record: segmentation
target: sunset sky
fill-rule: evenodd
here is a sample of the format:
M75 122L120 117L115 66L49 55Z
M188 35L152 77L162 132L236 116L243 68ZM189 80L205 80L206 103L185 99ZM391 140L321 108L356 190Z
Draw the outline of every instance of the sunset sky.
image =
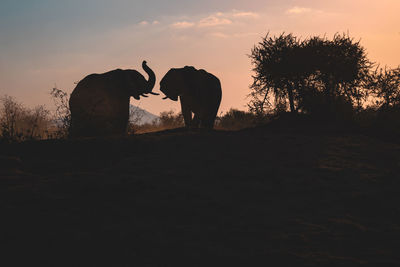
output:
M71 93L76 83L90 73L101 73L114 69L135 69L145 74L141 67L142 60L146 60L157 76L156 93L159 89L159 81L170 68L188 65L207 70L221 79L223 93L221 112L231 108L246 109L248 87L251 83L251 63L248 55L253 47L268 31L272 34L292 33L297 36L324 35L331 37L337 32L347 32L365 47L371 60L393 68L400 64L400 0L263 0L242 1L238 0L204 0L200 1L180 0L109 0L0 0L0 96L6 94L12 96L29 107L42 104L52 107L49 92L54 85ZM165 110L180 111L179 104L170 100L161 100L161 96L152 96L141 100L130 102L156 114Z

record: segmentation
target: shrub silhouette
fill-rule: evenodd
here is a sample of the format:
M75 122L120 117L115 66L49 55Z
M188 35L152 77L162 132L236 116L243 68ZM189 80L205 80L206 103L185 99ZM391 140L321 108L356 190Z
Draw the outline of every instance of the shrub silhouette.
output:
M368 86L371 88L373 93L376 98L376 104L382 109L388 109L400 106L400 65L399 67L392 69L383 68L377 69L370 74Z
M165 111L160 113L159 118L158 124L160 127L164 129L168 129L182 127L184 126L184 122L182 113L178 112L180 113L175 114L174 111L170 110L171 111Z
M140 122L144 115L144 111L142 110L138 107L133 107L135 108L130 108L129 113L129 119L127 129L127 133L130 135L137 133L140 128Z
M18 142L28 140L48 138L49 134L48 130L50 125L49 111L43 106L37 106L32 109L25 108L22 104L17 102L14 98L6 95L0 98L0 136L3 141L10 142Z
M231 108L230 110L223 115L218 117L216 127L217 129L232 130L238 130L246 128L253 127L260 123L265 121L258 117L255 113L243 111Z
M379 134L390 135L400 135L400 66L394 69L382 68L377 69L370 74L367 85L372 92L372 96L375 102L372 106L368 107L369 112L374 114L373 116L369 116L368 119L364 119L364 125L369 126L379 131ZM366 112L363 112L364 117Z
M152 123L139 124L136 122L132 121L129 127L130 131L131 132L127 132L131 134L134 133L145 133L159 131L176 128L184 127L184 123L183 116L180 112L176 113L172 110L168 111L164 111L160 113L159 118L155 119Z
M69 106L69 99L70 95L64 91L55 87L50 91L51 97L56 108L54 115L53 114L53 119L55 123L55 130L53 131L54 135L53 137L58 138L66 138L69 136L71 124L71 114Z

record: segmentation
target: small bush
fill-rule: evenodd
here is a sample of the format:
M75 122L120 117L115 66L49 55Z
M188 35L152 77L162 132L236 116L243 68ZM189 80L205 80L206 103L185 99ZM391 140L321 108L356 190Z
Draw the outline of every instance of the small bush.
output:
M66 138L69 136L71 124L71 113L69 107L69 99L70 95L62 90L55 87L51 90L50 94L56 108L55 112L53 115L53 120L54 124L51 130L53 138Z
M169 111L165 111L160 113L159 118L150 123L138 124L140 120L139 118L136 122L133 121L129 123L128 129L128 133L131 134L136 133L136 134L152 132L160 131L170 129L184 127L184 121L182 113L176 113L171 110Z
M3 141L10 142L18 142L28 140L33 140L44 139L49 137L48 129L50 124L49 111L43 106L38 106L32 109L25 108L22 104L18 103L15 99L9 96L4 96L0 98L0 136Z
M179 113L181 112L175 114L174 111L170 110L171 111L165 111L160 113L158 122L156 122L160 127L161 128L166 129L170 129L175 128L184 127L184 121L182 113Z
M246 128L253 127L260 123L260 118L253 113L239 110L235 109L231 109L223 115L217 118L216 125L215 127L218 129L231 130L238 130Z
M134 107L136 108L131 108L129 111L130 115L129 116L129 120L127 128L127 134L134 134L138 133L138 132L141 127L141 126L140 122L144 115L144 110L142 110L138 107Z

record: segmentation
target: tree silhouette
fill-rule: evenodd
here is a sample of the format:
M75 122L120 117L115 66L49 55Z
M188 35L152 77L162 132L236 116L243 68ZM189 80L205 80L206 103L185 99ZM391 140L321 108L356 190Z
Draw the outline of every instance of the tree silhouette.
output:
M302 40L290 34L283 34L277 37L270 37L268 33L260 43L253 48L250 57L253 62L255 75L253 76L254 82L250 87L252 91L250 95L252 98L249 104L250 110L257 112L264 112L266 106L271 105L270 98L274 99L275 109L282 108L288 100L291 113L300 110L306 111L311 108L304 103L309 103L310 99L320 99L311 101L320 101L322 97L325 104L319 107L335 113L334 101L341 99L352 103L356 101L360 107L361 100L367 96L361 85L365 82L372 64L367 58L364 48L347 35L336 34L331 40L317 36ZM312 112L319 112L319 110L312 110Z
M350 102L354 100L358 102L365 96L360 86L366 79L370 70L372 63L367 59L365 49L361 46L359 41L355 42L353 39L346 35L336 34L332 41L325 38L313 38L313 40L307 42L307 46L310 46L309 54L312 64L314 64L313 73L316 77L323 85L323 90L329 106L338 96L346 96Z
M301 72L299 67L298 54L302 44L296 37L291 34L282 33L279 37L270 37L268 33L259 44L253 48L250 57L255 66L253 70L255 74L253 77L254 81L251 85L253 100L250 104L250 108L258 112L263 111L266 105L270 104L269 97L271 94L275 99L275 103L281 103L284 99L288 98L291 112L295 112L295 100L296 88Z

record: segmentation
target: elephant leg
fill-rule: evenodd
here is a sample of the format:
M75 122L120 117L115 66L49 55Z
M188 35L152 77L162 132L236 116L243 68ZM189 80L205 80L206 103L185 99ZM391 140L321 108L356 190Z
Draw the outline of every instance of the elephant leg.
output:
M202 121L201 119L201 127L203 127L209 129L213 129L216 118L216 111L215 113L209 114L206 115Z
M79 114L79 116L74 116L71 121L70 136L73 137L83 137L92 136L94 132L95 126L93 123L93 120L84 115L87 115L85 114Z
M186 127L188 128L191 127L192 123L192 114L191 110L187 104L186 104L185 100L181 98L180 100L181 104L181 108L183 117L184 118L185 126Z
M209 118L206 119L202 121L202 126L203 128L212 129L214 125L214 120L213 120Z
M194 128L199 128L200 124L200 119L198 115L196 114L194 114L194 115L191 126Z
M127 127L129 122L129 117L124 114L116 114L119 116L108 118L106 124L108 129L106 130L110 133L108 134L117 135L126 134Z

